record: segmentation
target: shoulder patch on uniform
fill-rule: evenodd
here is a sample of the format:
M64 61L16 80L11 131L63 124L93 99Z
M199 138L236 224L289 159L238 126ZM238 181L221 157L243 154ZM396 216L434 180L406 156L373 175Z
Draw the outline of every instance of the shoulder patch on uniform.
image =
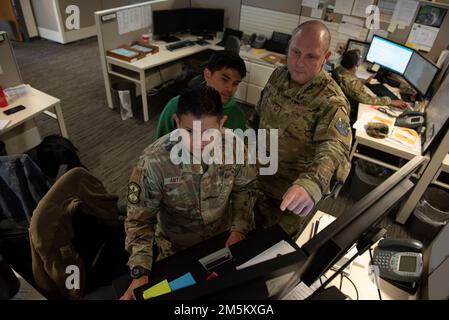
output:
M350 127L348 123L341 118L340 117L336 123L336 128L339 133L346 137L348 136L350 131Z
M134 182L130 182L128 186L128 194L127 198L128 202L132 204L136 204L140 202L140 198L141 188L138 184Z

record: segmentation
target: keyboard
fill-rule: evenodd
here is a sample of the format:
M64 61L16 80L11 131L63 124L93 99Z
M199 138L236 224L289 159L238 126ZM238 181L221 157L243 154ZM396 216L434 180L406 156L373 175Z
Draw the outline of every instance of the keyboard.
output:
M200 39L196 41L196 45L197 44L202 46L210 44L209 43L209 42L203 39Z
M389 97L393 100L395 100L399 99L397 95L396 95L387 88L382 84L367 84L367 87L375 94L380 97L388 96Z
M183 40L167 45L166 44L166 49L170 51L172 51L183 48L188 47L194 46L195 44L196 43L190 40Z

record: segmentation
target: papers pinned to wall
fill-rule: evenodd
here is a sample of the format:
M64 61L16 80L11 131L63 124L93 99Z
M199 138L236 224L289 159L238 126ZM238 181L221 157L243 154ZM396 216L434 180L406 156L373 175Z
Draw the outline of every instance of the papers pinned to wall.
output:
M363 18L367 17L367 15L366 11L367 7L374 4L374 0L355 0L355 2L352 11L352 15L354 16L365 17Z
M371 29L368 34L367 41L370 42L372 41L374 35L377 35L386 38L388 38L389 32L381 29L377 30Z
M351 10L352 10L354 2L354 0L336 0L335 3L335 7L334 12L337 13L348 15L351 14Z
M152 6L148 5L119 11L117 13L118 32L120 35L124 34L141 29L149 27L152 23L152 14L151 7Z
M315 8L313 9L318 9L319 4L319 0L303 0L302 2L302 6L306 7Z
M347 35L353 38L359 38L363 28L362 26L357 25L350 23L342 22L339 27L338 31L339 33Z
M439 28L432 27L420 24L414 23L408 38L406 45L417 50L421 50L426 52L430 51L437 37L439 30Z
M396 5L394 11L391 21L397 24L401 30L402 29L411 25L416 12L418 8L419 2L415 0L398 0Z

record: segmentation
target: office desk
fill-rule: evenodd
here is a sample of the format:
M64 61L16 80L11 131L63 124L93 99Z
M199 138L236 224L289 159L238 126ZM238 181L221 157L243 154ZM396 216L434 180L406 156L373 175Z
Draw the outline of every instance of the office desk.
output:
M0 135L3 134L33 118L39 114L43 113L57 120L60 129L61 135L67 138L69 137L67 131L60 104L60 100L36 89L31 88L31 91L11 103L6 107L0 109L0 120L12 120L2 132L1 130ZM27 108L23 110L8 116L3 113L3 111L10 109L21 104ZM55 108L55 113L49 112L51 108Z
M244 240L230 247L232 255L232 260L228 261L212 270L218 274L217 278L210 280L206 280L207 272L198 260L224 247L225 242L229 235L227 232L198 244L155 263L151 272L149 285L136 290L140 293L145 289L165 279L171 281L190 271L197 284L177 291L172 294L156 297L156 299L184 299L188 300L201 298L211 299L215 297L222 299L236 299L240 300L257 299L266 299L268 294L264 279L277 272L290 272L299 268L306 259L305 255L278 225L267 229L257 231ZM295 253L277 258L276 262L270 261L240 270L235 270L235 267L247 261L282 240L285 240L296 249ZM128 287L130 282L129 275L116 280L114 286L119 298ZM140 297L141 293L136 295Z
M373 279L370 275L369 267L370 263L370 257L368 251L356 258L353 263L349 277L354 283L357 288L359 300L379 300L378 291ZM383 300L413 300L417 299L417 295L412 295L396 287L383 279L380 279L380 287L381 295ZM313 218L308 224L301 235L295 243L299 246L304 245L311 237L315 224L325 213L321 211L317 211ZM341 291L352 299L356 300L356 293L354 288L350 282L346 279L343 279ZM340 287L340 277L337 277L330 283L338 288ZM329 278L333 273L332 269L325 274ZM317 286L320 284L315 284L313 285Z
M351 161L354 156L380 165L393 170L398 170L399 168L375 158L369 157L358 152L356 148L360 145L366 146L401 158L409 160L421 153L419 152L384 139L373 138L368 135L364 129L357 129L354 137L355 141L350 154ZM383 117L386 117L386 115L374 109L369 105L363 104L359 104L358 111L358 119L361 119L366 112L378 114ZM419 137L419 142L421 145L421 137Z
M203 46L196 44L193 46L170 51L166 49L166 43L162 41L153 42L153 44L159 47L159 52L153 55L149 55L146 57L132 63L108 56L106 56L106 61L108 73L133 82L140 86L142 98L143 117L145 122L149 121L147 91L146 76L146 72L151 69L171 62L176 61L200 52L211 49L212 50L223 50L223 47L214 45L220 41L216 38L213 40L207 40L211 44ZM184 35L182 36L177 36L182 40L197 40L198 36ZM109 106L112 110L112 103L108 98ZM106 88L108 96L110 95L110 88Z

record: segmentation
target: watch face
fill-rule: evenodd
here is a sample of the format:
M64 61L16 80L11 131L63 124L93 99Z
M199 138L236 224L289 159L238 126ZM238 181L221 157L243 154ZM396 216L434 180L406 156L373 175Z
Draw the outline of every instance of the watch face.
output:
M145 274L145 269L141 267L133 267L131 271L131 277L133 278L137 278Z

